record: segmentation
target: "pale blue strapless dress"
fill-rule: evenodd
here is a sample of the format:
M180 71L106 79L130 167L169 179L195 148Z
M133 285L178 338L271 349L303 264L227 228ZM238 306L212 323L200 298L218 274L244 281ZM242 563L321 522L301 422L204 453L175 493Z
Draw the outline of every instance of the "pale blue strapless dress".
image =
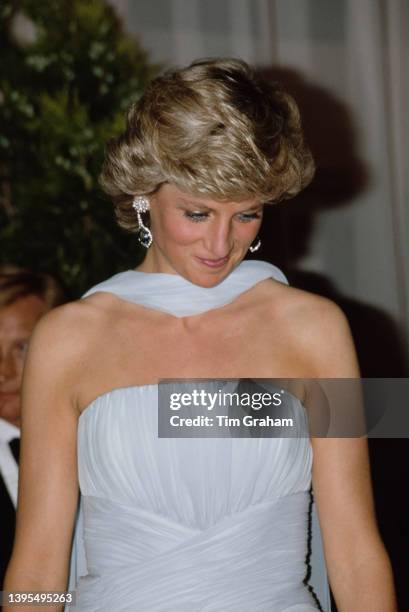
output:
M81 414L78 427L78 467L81 496L71 559L70 589L76 589L76 610L118 612L313 612L319 609L303 581L306 575L308 516L310 497L312 450L309 438L158 438L157 385L144 385L115 389L96 398ZM98 291L111 292L123 299L179 317L198 314L225 305L262 280L271 277L283 283L288 282L278 268L263 261L244 261L217 287L203 289L178 275L129 271L118 274L89 290L84 297ZM325 611L329 611L328 592L318 524L314 512L312 565L314 588ZM301 420L306 418L304 407L294 397L294 408Z

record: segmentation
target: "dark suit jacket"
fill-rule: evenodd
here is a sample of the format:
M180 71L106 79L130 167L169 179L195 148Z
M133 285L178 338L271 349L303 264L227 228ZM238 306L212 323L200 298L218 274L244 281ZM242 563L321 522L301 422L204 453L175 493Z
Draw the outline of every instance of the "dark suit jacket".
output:
M16 516L15 509L9 495L2 476L0 473L0 513L1 517L0 530L0 583L1 587L0 590L3 590L3 585L4 575L11 555L14 537Z
M0 473L0 559L0 590L4 590L3 587L4 578L8 563L10 559L12 551L15 531L16 513L14 506L7 489L1 471ZM19 462L20 440L16 437L10 444L12 453L17 463ZM4 609L0 605L0 610Z

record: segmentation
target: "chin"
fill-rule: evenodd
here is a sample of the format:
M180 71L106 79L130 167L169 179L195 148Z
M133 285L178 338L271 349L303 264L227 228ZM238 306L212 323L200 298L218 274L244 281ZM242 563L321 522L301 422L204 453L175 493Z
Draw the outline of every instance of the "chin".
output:
M231 271L231 269L224 270L205 272L195 272L186 276L187 280L188 280L192 283L205 288L210 288L215 286L222 282L229 274Z
M213 278L207 279L201 279L198 281L191 281L195 283L195 284L204 288L211 288L218 285L219 283L223 281L225 277L221 278L217 278L211 279Z
M19 422L20 416L20 398L18 394L14 397L9 399L3 399L0 403L0 417L9 422L15 424Z
M194 284L206 288L210 288L215 286L222 282L233 270L237 265L241 262L242 258L234 259L230 258L223 266L216 268L207 267L194 259L193 262L179 261L180 265L174 265L172 266L176 273L184 277L185 279Z

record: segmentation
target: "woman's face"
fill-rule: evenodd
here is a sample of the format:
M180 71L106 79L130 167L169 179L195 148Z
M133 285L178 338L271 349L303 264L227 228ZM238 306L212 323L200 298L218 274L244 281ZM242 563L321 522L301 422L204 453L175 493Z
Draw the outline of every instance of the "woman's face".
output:
M191 282L204 287L214 286L223 280L244 257L257 234L262 221L263 205L255 200L250 200L239 202L221 202L201 197L192 196L171 184L164 184L150 199L150 214L153 242L142 265L138 269L142 271L177 273Z

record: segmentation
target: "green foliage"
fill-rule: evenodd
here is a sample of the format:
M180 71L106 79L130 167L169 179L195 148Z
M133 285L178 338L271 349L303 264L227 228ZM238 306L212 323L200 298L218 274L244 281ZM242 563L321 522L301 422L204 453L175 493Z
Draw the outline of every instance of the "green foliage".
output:
M156 68L149 65L145 54L135 41L126 36L113 9L102 0L2 0L0 7L0 260L49 272L61 280L72 297L76 297L94 283L120 270L135 266L142 253L135 236L121 231L115 224L112 206L98 188L98 175L101 168L106 141L123 129L125 111L131 101L139 97Z

